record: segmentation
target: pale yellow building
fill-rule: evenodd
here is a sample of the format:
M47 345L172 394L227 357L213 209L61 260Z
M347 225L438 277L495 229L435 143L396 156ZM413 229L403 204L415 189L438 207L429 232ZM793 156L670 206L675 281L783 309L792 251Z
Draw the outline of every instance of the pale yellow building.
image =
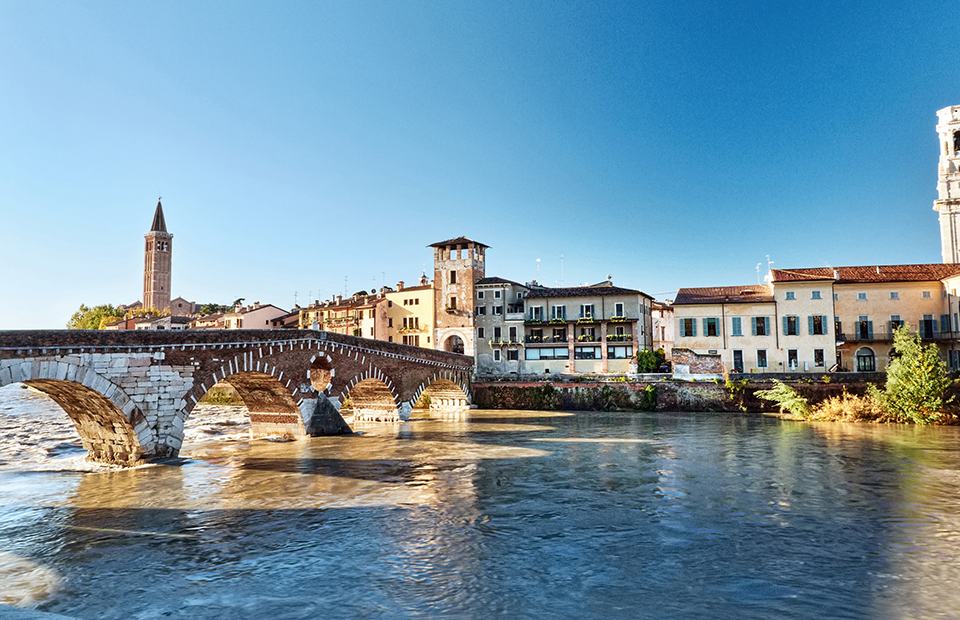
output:
M393 342L428 348L436 348L433 339L435 323L435 294L433 286L424 276L417 287L405 287L404 282L398 282L396 290L385 292L385 330L383 339Z

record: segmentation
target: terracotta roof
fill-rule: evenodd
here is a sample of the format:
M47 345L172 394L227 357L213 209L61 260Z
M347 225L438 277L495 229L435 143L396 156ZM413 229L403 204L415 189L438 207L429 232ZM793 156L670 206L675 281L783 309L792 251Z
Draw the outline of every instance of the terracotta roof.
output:
M774 282L832 280L838 284L880 282L907 282L934 281L960 274L960 264L947 264L938 263L932 264L857 266L841 267L827 267L792 269L771 269Z
M464 245L473 244L480 247L487 248L491 247L486 245L461 236L456 238L431 244L426 247L442 247L452 245Z
M168 233L165 225L165 221L162 209L161 202L158 200L152 225L150 232L157 232Z
M683 305L729 303L773 303L774 299L768 287L764 285L744 285L738 286L691 288L680 288L672 305Z
M525 286L516 282L508 280L503 278L497 277L485 277L477 281L475 285L506 285Z
M551 298L574 297L599 296L624 295L641 295L653 299L650 296L638 290L621 288L604 283L602 286L591 286L556 288L543 287L531 288L526 295L527 299L538 298Z

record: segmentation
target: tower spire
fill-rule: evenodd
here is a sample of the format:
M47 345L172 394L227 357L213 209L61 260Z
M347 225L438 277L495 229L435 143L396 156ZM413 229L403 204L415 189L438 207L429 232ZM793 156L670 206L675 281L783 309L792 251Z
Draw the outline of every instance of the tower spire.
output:
M159 232L166 233L167 231L161 203L159 199L158 200L150 232Z

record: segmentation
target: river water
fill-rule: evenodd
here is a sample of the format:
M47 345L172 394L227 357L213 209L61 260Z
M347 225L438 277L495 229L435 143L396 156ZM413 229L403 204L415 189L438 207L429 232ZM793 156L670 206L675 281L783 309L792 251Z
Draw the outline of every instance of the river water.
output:
M354 425L364 434L293 442L249 441L244 409L206 406L195 411L180 462L123 470L86 463L69 418L45 396L12 385L0 390L0 602L88 619L445 617L468 618L960 618L960 429L786 422L772 418L693 414L559 413L475 410L466 421L415 419L399 425Z

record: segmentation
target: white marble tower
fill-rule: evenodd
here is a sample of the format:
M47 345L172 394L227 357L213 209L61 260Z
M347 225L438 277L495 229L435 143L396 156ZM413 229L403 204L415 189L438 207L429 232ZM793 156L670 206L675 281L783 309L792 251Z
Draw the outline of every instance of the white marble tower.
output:
M939 212L943 263L960 263L960 106L952 106L937 111L938 123L937 128L940 152L938 170L938 198L934 203L933 209Z

